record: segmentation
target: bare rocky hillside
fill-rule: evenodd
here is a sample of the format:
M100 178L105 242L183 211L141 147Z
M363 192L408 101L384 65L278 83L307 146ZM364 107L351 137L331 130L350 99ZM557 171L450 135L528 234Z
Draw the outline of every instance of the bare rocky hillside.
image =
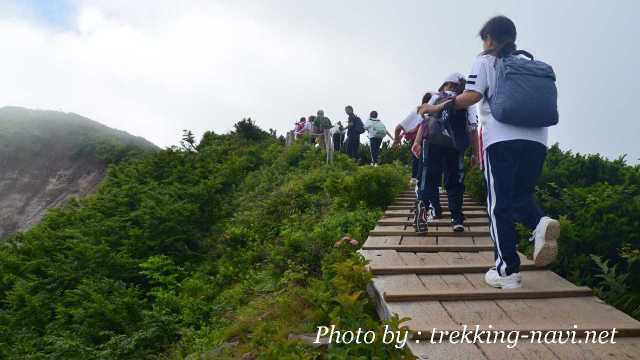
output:
M92 192L103 178L108 165L158 148L143 138L133 136L125 132L109 128L94 121L75 114L51 111L32 110L18 107L0 107L0 238L18 231L27 229L40 221L48 209L62 204L72 197L83 196Z

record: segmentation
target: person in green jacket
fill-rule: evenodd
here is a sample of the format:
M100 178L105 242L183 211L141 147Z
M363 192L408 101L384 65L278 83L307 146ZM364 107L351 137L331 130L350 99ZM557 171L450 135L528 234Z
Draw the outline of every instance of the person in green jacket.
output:
M393 141L393 136L388 132L384 124L378 119L378 115L377 111L372 111L370 114L370 118L366 121L365 128L368 133L369 138L370 142L370 149L371 153L372 161L371 165L378 166L378 159L382 142L385 136L389 136Z

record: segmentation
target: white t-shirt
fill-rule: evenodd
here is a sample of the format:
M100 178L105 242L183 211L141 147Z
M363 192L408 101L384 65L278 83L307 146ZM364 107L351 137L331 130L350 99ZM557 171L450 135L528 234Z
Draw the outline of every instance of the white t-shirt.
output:
M420 125L423 120L422 116L420 115L414 110L399 124L402 128L405 133L408 133L414 130Z
M547 127L535 128L519 127L499 122L492 116L489 104L485 96L485 92L489 93L491 89L495 86L495 77L496 75L494 65L495 61L495 57L491 55L483 55L476 58L466 84L465 90L472 90L478 92L483 96L482 100L478 103L478 110L482 133L483 149L487 149L492 144L499 142L518 139L536 141L546 146L548 139L548 131Z

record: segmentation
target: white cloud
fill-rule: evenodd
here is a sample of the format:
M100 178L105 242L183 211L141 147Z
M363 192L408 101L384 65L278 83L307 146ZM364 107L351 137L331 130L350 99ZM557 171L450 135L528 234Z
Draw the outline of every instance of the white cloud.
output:
M250 106L258 96L267 102L276 92L256 94L256 90L285 84L285 74L297 79L305 69L297 57L298 51L306 51L304 42L280 36L266 25L216 6L181 11L170 17L161 17L152 22L137 21L133 18L120 17L119 13L91 4L79 4L74 24L62 31L23 22L0 22L0 51L5 54L0 61L0 70L5 83L16 85L3 87L0 96L8 104L74 111L115 127L145 136L162 145L174 144L182 128L224 131L243 116L251 112Z
M603 152L607 157L629 152L631 160L639 157L634 134L638 133L637 110L632 97L640 87L633 77L639 50L634 37L639 28L632 15L639 9L636 1L620 1L615 8L591 1L580 6L541 0L523 6L521 1L448 2L415 0L396 3L361 0L348 1L326 0L320 2L288 0L274 2L189 0L67 0L71 5L67 24L48 24L20 1L0 1L0 104L72 111L148 139L164 147L176 143L183 129L224 132L243 116L252 116L264 128L288 129L297 118L323 108L332 120L344 119L343 106L351 103L362 117L375 108L389 127L399 120L416 104L425 90L437 88L444 75L454 71L466 73L474 56L481 50L476 34L484 19L501 12L512 17L518 26L518 44L554 65L559 78L561 122L551 133L551 139L580 152ZM609 86L623 79L624 91L614 92Z

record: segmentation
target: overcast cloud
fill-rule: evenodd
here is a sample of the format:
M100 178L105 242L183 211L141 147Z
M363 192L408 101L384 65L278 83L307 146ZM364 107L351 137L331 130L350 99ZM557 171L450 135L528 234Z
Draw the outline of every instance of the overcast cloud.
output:
M251 116L261 127L287 131L296 119L322 108L332 120L344 120L343 106L351 103L362 117L375 108L388 126L393 126L415 106L426 89L436 89L447 74L455 71L466 74L482 46L476 32L489 17L501 13L514 19L519 31L518 45L554 66L558 79L561 121L551 132L551 140L560 142L563 148L615 157L626 152L635 164L640 157L638 108L633 98L640 90L637 78L639 24L636 17L640 7L637 1L448 1L240 1L98 0L24 1L0 0L0 104L75 112L111 126L142 136L163 147L177 143L182 130L227 132L242 117Z

